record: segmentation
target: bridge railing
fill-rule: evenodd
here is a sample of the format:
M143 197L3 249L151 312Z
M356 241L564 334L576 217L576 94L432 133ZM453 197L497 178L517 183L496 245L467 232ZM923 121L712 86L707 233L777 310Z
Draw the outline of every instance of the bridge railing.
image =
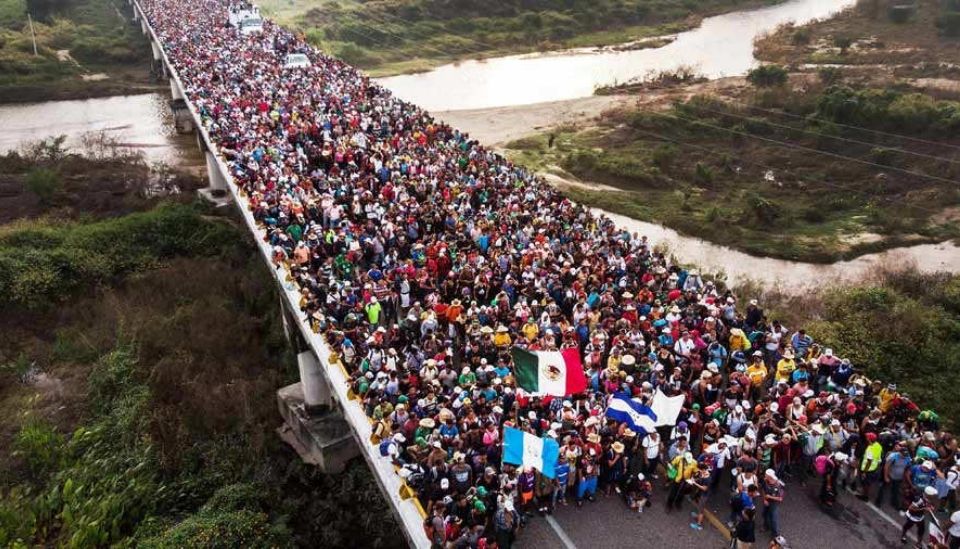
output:
M173 85L171 87L175 95L178 90L183 97L201 142L212 154L214 162L242 216L273 276L280 288L281 299L296 318L296 326L316 355L334 395L361 451L402 528L409 543L414 547L426 548L431 546L422 525L427 514L414 494L397 473L397 469L390 459L380 455L378 446L373 441L373 424L364 411L359 400L351 394L348 373L340 361L331 362L331 352L322 335L315 332L300 308L301 295L287 267L274 265L265 229L259 226L252 213L252 209L245 193L237 186L216 142L209 135L201 117L185 92L187 88L183 85L175 66L171 64L162 43L153 29L148 17L137 0L129 0L139 15L146 33L154 44L159 46L161 58Z

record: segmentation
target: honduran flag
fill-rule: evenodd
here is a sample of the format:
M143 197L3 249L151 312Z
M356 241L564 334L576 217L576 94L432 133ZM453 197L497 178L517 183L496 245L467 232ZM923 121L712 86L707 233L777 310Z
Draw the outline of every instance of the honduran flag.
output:
M584 373L578 349L565 349L561 351L547 351L531 352L520 348L514 347L512 351L516 379L519 386L528 392L541 395L566 396L582 392L587 389L587 380Z
M556 440L549 438L541 438L529 433L510 427L505 427L503 443L503 462L525 467L529 466L538 470L545 476L549 478L555 478L555 469L559 456L559 445Z
M619 422L625 422L634 431L643 435L656 430L657 416L651 409L651 408L632 398L627 393L617 393L612 396L609 402L606 412L606 416Z

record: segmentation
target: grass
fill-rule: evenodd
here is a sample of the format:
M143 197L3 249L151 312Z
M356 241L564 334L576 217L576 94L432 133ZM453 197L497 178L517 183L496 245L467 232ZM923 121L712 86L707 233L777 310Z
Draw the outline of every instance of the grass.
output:
M883 8L883 3L878 0L861 0L858 5L842 12L830 19L812 22L802 26L786 25L756 42L755 55L763 61L787 64L822 64L863 65L880 64L898 68L898 74L905 76L932 76L935 69L949 75L952 69L941 64L950 60L960 59L960 38L945 36L936 23L948 11L949 1L933 0L917 0L917 11L905 22L894 22ZM847 43L851 43L850 47L840 48Z
M375 75L424 71L440 64L462 60L568 48L603 46L679 32L697 25L703 16L734 10L775 3L781 0L707 0L700 2L680 0L612 0L559 2L555 0L507 1L492 4L475 0L382 0L367 2L352 0L269 0L261 5L265 13L304 32L311 42Z
M558 167L584 181L608 185L613 190L567 186L565 192L578 201L643 220L661 223L675 230L759 255L814 262L831 262L910 243L935 242L960 236L957 220L937 213L960 202L960 191L954 183L909 175L894 170L916 171L948 180L960 178L960 155L934 145L906 143L913 152L948 158L953 163L896 152L904 143L834 125L818 107L818 101L826 105L843 89L818 87L801 93L782 89L758 92L755 105L775 110L766 113L699 96L665 111L629 109L606 115L598 127L556 130L552 149L545 134L507 144L510 157L543 172ZM923 128L905 120L895 124L897 131L915 131L931 140L956 144L955 130L939 130L935 120ZM888 129L881 118L900 116L877 108L871 110L879 119L857 119L855 123ZM820 151L884 164L871 166L822 155ZM911 94L893 94L889 106L905 101ZM801 150L778 146L769 141L787 142L806 148ZM801 118L782 117L779 112L788 112ZM889 97L867 90L870 97ZM863 146L848 139L874 143Z
M72 99L147 91L155 89L150 73L149 44L121 13L130 10L126 3L109 0L79 0L75 3L59 4L46 16L34 21L39 55L34 55L31 37L22 8L15 0L0 0L0 102L28 102L52 99ZM95 81L85 80L81 76L104 73L110 78ZM68 50L72 59L61 59L57 51Z

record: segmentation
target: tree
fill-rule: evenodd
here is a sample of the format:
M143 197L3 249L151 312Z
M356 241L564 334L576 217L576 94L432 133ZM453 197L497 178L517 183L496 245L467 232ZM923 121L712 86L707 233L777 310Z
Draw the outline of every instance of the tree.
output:
M840 49L840 54L845 55L850 47L853 43L853 39L848 36L842 35L835 35L833 38L834 45Z

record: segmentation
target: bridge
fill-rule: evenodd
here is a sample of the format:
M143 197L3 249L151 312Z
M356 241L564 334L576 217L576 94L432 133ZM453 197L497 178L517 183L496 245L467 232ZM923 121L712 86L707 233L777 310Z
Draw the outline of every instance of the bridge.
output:
M397 469L389 459L380 455L371 421L349 389L349 374L300 308L301 294L286 265L277 266L272 257L271 246L265 241L265 231L254 218L247 198L237 185L223 155L205 127L196 107L185 94L186 87L145 12L137 0L128 0L144 35L149 38L156 67L169 81L175 124L179 133L195 133L198 146L205 159L209 186L199 192L215 202L231 201L236 205L260 252L274 276L279 290L285 333L296 351L301 382L278 390L278 405L285 424L280 435L297 449L303 459L330 473L342 471L348 460L359 455L366 461L411 546L421 548L430 546L422 525L426 513L414 493L396 473Z
M350 388L350 375L336 352L329 347L317 326L303 311L301 290L286 262L277 262L263 226L255 218L249 194L235 181L228 156L211 133L193 99L186 92L190 89L170 55L141 0L128 0L144 34L150 39L155 67L169 82L177 131L195 134L198 147L204 155L210 186L200 191L211 200L236 206L274 277L280 293L282 314L287 335L296 352L301 382L278 390L278 406L285 423L280 435L298 450L302 458L328 472L340 471L348 460L360 455L370 467L410 546L424 548L431 546L422 526L427 514L412 488L408 487L389 458L381 456L373 423ZM661 508L666 491L658 488L656 506L643 515L628 512L617 497L600 497L598 502L584 509L562 507L545 520L533 520L525 529L519 541L532 546L596 547L653 546L720 547L729 535L726 525L726 490L722 489L707 507L708 527L700 532L688 528L690 519L686 511L667 515ZM893 546L897 541L896 520L887 511L871 508L847 496L836 519L827 519L816 506L815 488L792 489L783 510L784 530L798 548L846 544L852 547ZM214 0L207 3L222 8L226 25L225 6ZM730 481L721 478L722 487Z

